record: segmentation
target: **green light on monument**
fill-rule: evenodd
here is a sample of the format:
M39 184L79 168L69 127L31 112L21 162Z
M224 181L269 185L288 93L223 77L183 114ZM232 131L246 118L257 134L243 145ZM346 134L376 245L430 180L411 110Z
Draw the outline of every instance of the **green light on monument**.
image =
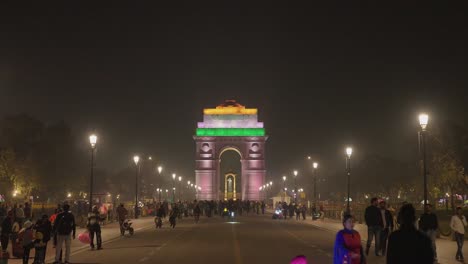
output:
M263 128L197 128L196 132L197 136L224 136L228 137L245 136L265 136L265 129Z

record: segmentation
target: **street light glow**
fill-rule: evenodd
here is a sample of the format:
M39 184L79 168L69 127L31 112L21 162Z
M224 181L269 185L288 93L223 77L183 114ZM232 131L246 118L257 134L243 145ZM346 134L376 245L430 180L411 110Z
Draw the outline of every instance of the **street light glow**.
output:
M149 160L151 161L152 159L151 155L148 159Z
M273 184L272 180L271 182L270 180L270 186L274 185Z
M294 176L297 177L298 175L298 171L296 170L294 170Z
M136 155L136 157L135 155L133 159L134 161L137 166L140 160L140 157Z
M91 148L95 148L95 147L97 143L97 136L94 134L92 134L89 138L91 146L93 147Z
M285 176L283 176L283 181L286 181L287 177Z
M173 174L172 175L173 180L177 179L176 178L176 174L175 173Z
M182 181L182 177L180 175L178 179L179 179L179 183L180 182Z
M158 166L158 168L157 169L159 174L161 174L163 170L163 167L162 166Z
M419 115L419 122L421 127L423 131L425 131L428 124L429 118L429 116L427 114L423 113Z
M191 183L190 181L187 182L189 186Z
M353 149L351 147L347 147L346 149L346 153L349 158L350 158L353 152Z
M318 163L316 162L313 163L313 168L316 169L318 168Z

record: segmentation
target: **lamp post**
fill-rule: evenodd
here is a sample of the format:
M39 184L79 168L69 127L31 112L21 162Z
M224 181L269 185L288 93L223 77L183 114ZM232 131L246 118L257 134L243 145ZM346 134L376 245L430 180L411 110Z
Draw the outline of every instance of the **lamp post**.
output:
M190 200L191 199L191 195L193 194L194 185L192 182L190 185L191 189L190 190L188 199Z
M428 115L423 113L419 115L419 121L421 128L419 135L420 135L420 148L422 156L423 169L424 189L424 210L426 211L428 195L427 186L427 177L426 156L426 130L428 123L429 119Z
M159 186L160 184L162 188L162 179L161 175L163 168L162 166L158 166L159 180ZM158 194L159 202L161 202L161 194L162 190L160 187Z
M173 183L172 194L172 200L174 204L175 202L175 186L176 174L174 174L176 173L172 174Z
M315 162L313 164L313 172L314 188L314 196L313 194L314 200L314 208L316 208L317 198L317 174L318 164L319 163Z
M287 177L285 176L283 176L283 197L282 202L284 202L286 197L285 198L286 194L285 192L286 188L286 181Z
M93 204L93 195L94 175L94 154L97 142L97 136L93 134L89 137L91 148L91 166L90 183L90 187L89 206L89 212L93 211L92 210Z
M353 150L351 147L347 147L346 150L347 160L346 158L347 170L347 211L346 209L347 214L350 214L350 184L351 166L351 156L353 152Z
M295 202L297 205L297 183L296 179L298 175L298 171L296 170L294 170L294 195Z
M133 161L134 159L136 171L135 178L135 219L138 219L138 180L139 168L138 163L139 165L140 157L138 156L134 156Z
M178 197L179 197L179 201L181 201L182 186L181 188L182 177L180 176L178 177L179 183L179 188L178 186L179 190Z

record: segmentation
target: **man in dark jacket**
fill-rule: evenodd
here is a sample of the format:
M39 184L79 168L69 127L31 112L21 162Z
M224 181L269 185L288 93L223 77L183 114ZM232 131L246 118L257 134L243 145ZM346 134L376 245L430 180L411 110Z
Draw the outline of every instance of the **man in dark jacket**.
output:
M368 227L368 236L366 248L366 254L368 256L372 241L375 236L375 255L380 256L379 252L380 246L380 236L382 229L382 224L383 222L381 213L378 207L378 198L372 198L370 206L366 208L365 213L365 220Z
M380 209L382 220L382 230L380 236L380 243L382 256L386 256L387 243L388 237L391 232L392 232L394 227L393 222L393 217L391 213L387 208L387 206L386 202L382 200L379 204L380 205Z
M90 246L93 251L95 248L94 242L94 238L96 235L97 248L98 250L102 250L102 245L101 230L100 223L101 219L99 210L95 205L92 210L93 211L88 214L88 220L87 227L90 233L90 237L91 241Z
M428 204L427 204L425 208L425 212L421 215L419 222L419 230L426 234L428 236L432 243L432 248L434 253L435 261L437 260L436 243L436 238L438 227L438 222L437 215L432 212L432 205Z
M0 236L0 240L2 248L3 253L6 253L7 251L8 246L11 232L12 232L13 220L13 215L14 215L12 211L8 212L7 216L2 222L2 227Z
M434 264L434 256L430 239L425 235L417 230L415 226L416 217L414 207L410 204L406 204L401 208L400 215L400 219L401 223L400 230L394 232L390 235L387 256L387 264L411 264L415 263L422 264Z
M54 230L57 234L57 240L55 262L53 263L60 263L60 259L63 246L63 243L65 243L65 264L70 263L69 260L70 259L71 239L75 239L76 235L76 224L74 216L70 211L70 207L67 203L63 207L63 212L57 215L53 226Z

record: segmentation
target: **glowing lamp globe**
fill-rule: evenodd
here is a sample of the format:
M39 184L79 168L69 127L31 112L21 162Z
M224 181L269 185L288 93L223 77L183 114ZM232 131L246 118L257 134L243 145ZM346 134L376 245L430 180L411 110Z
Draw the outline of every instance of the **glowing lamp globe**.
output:
M423 131L425 131L427 127L429 119L429 116L426 114L424 113L419 115L419 122L421 127Z

